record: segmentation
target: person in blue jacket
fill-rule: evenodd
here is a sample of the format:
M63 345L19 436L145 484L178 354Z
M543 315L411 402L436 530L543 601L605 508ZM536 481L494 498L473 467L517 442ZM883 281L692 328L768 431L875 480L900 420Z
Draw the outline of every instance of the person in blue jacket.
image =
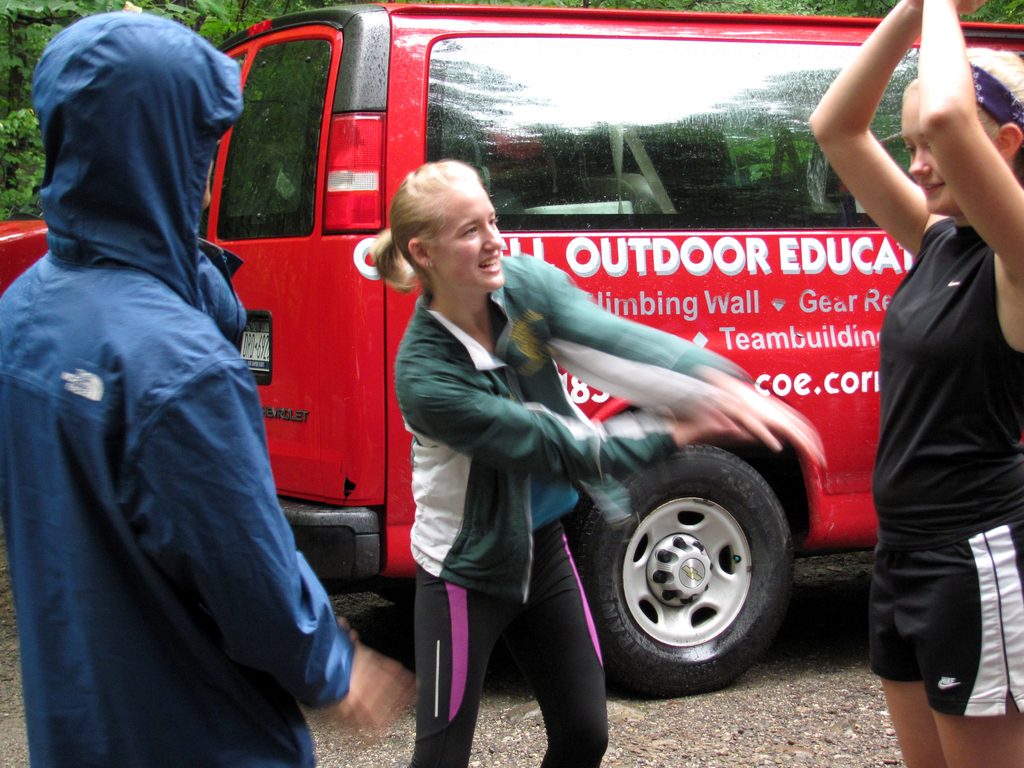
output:
M45 49L34 75L34 97L47 158L42 194L50 250L0 297L0 504L18 623L29 752L34 766L207 766L312 766L313 744L298 704L329 708L337 721L360 726L384 726L410 694L410 675L400 665L359 644L335 618L327 595L301 555L276 500L254 380L234 346L245 318L224 272L199 252L198 225L206 176L217 142L243 108L238 65L185 27L147 14L113 13L88 17L60 33Z

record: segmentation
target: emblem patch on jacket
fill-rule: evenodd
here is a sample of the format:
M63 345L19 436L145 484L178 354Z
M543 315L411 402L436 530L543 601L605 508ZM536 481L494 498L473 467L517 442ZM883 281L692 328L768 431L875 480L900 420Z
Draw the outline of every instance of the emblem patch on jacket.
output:
M526 360L516 366L518 373L527 376L532 376L542 367L549 356L545 352L545 345L538 338L533 326L537 323L543 321L543 316L533 310L529 310L513 321L511 332L511 341Z

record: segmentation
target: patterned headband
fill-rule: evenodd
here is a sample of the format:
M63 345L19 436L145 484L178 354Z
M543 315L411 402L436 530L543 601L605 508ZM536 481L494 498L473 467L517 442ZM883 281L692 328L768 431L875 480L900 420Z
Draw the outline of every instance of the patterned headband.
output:
M1024 131L1024 105L1003 83L983 69L971 63L971 66L977 103L996 120L999 125L1014 123Z

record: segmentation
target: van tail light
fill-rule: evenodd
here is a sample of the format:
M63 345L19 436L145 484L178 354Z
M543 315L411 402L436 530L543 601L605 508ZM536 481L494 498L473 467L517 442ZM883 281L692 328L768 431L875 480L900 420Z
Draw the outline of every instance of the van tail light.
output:
M353 230L380 230L383 219L383 114L347 114L333 116L329 136L324 230L330 232Z

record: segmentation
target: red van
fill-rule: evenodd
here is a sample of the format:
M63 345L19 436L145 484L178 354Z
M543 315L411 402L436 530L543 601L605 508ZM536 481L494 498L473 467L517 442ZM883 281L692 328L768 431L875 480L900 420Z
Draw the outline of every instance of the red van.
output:
M258 24L222 45L242 66L246 110L219 148L206 234L246 260L236 286L250 313L242 350L260 386L275 480L301 547L329 586L377 586L412 576L409 441L392 392L392 361L414 301L386 289L366 256L374 235L386 222L386 205L406 173L428 160L456 157L477 167L493 199L510 254L528 253L566 270L602 307L719 351L745 368L763 392L781 397L808 417L822 433L829 466L817 469L791 450L778 455L750 445L730 451L699 445L631 480L638 515L626 528L607 528L584 499L570 524L575 555L591 599L610 678L645 694L676 695L721 688L755 662L775 636L787 608L793 555L872 547L876 528L869 487L878 423L877 337L886 305L913 258L870 222L830 168L808 129L808 114L876 22L866 20L547 8L387 5L358 5L293 14ZM901 66L875 124L876 133L900 156L900 93L916 70L913 54ZM596 420L630 407L569 376L567 393ZM1024 50L1024 27L967 25L971 44Z
M41 256L47 250L45 225L37 219L20 219L0 222L0 293L4 290L10 283Z

